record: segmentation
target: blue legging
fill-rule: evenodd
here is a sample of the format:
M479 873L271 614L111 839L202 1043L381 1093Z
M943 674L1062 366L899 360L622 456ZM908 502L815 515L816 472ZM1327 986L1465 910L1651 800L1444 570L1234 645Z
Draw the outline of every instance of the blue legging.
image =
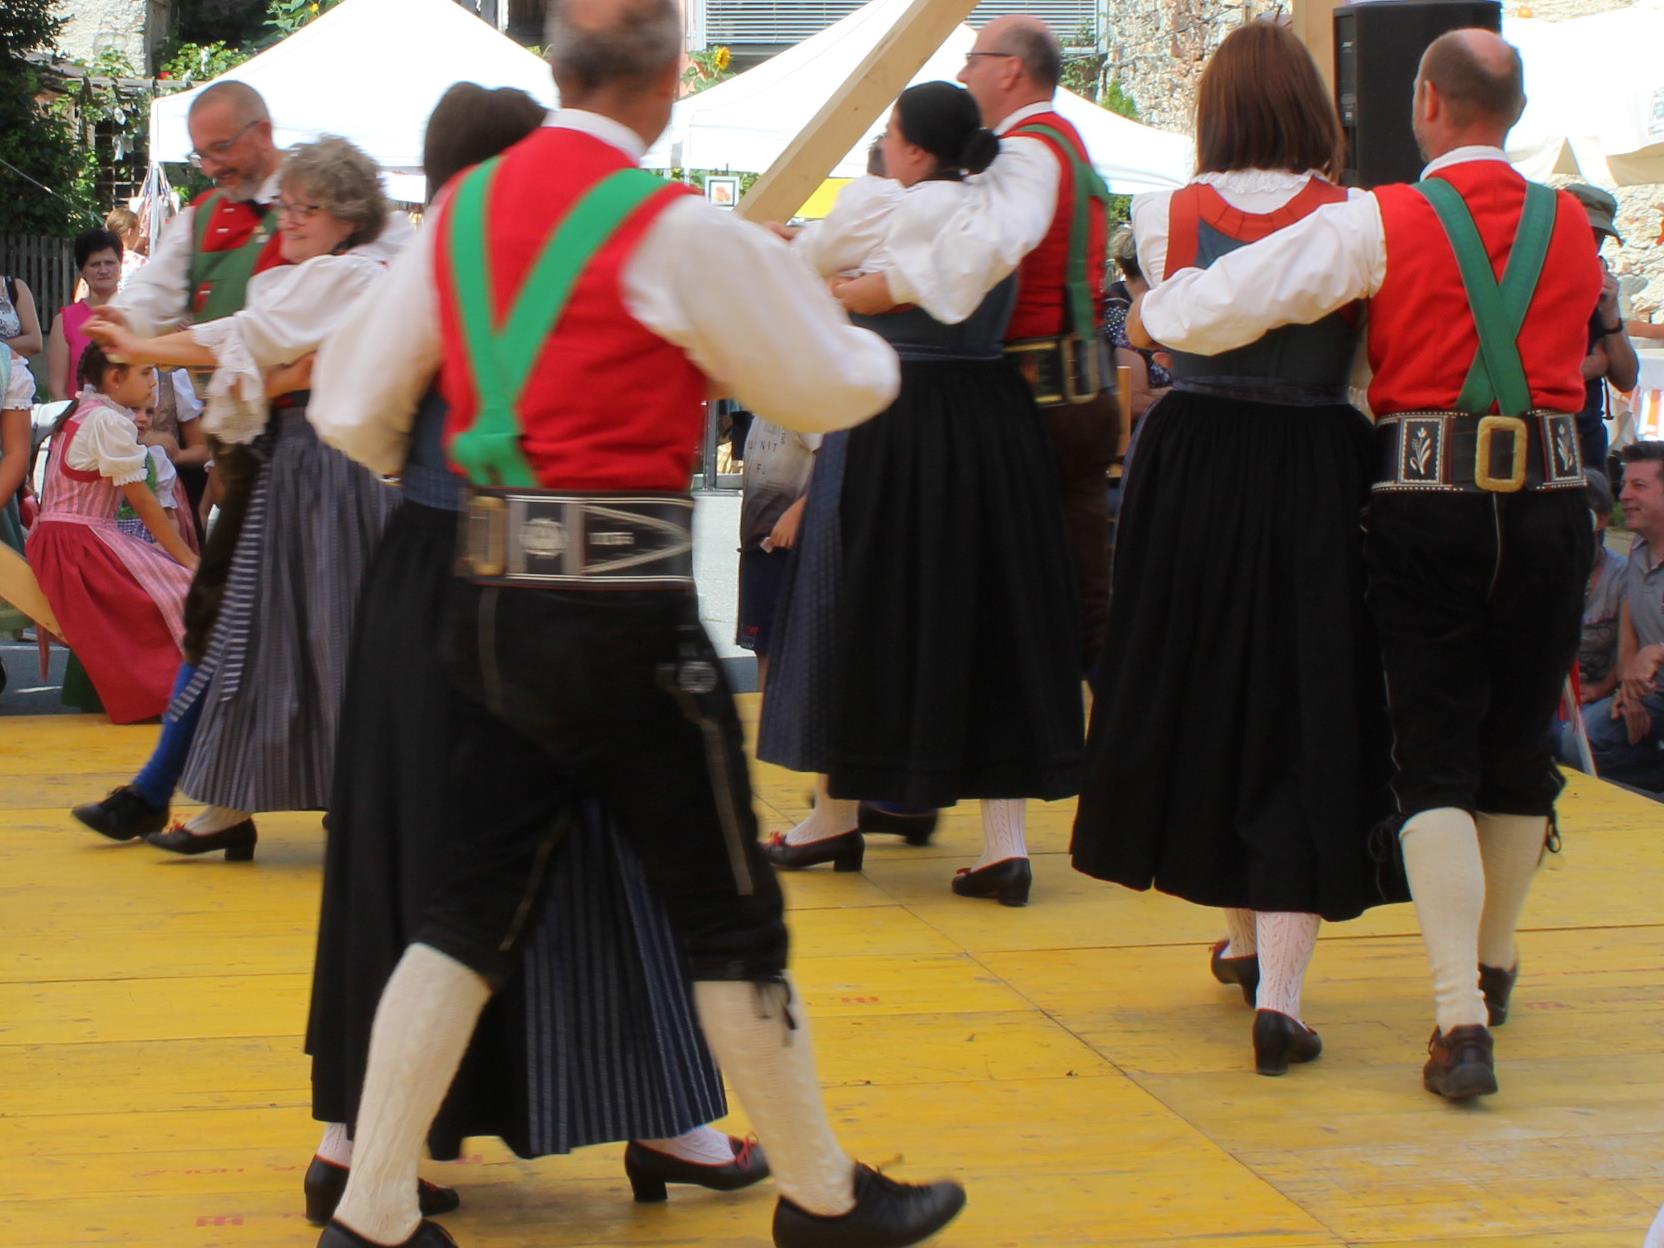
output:
M179 716L165 715L160 739L150 759L129 786L148 804L158 809L167 808L185 767L200 714L201 698L192 702ZM187 686L197 670L193 664L181 663L172 695L175 699Z

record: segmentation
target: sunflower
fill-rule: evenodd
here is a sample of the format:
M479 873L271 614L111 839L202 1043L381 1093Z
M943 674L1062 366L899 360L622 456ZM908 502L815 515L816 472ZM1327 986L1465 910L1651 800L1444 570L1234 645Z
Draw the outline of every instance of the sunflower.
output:
M716 50L713 57L713 65L718 72L725 72L729 67L732 59L730 49L726 46L719 46Z

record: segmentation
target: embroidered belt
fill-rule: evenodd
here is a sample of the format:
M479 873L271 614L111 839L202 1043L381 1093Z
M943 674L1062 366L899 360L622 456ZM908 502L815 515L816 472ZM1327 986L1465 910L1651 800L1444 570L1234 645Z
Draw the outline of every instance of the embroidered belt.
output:
M693 590L692 534L693 500L688 495L647 493L579 495L561 492L470 487L462 512L457 572L475 583L488 586L627 590L666 589Z
M1491 415L1482 417L1450 412L1409 412L1383 417L1377 424L1378 465L1375 492L1507 493L1585 488L1575 415L1537 410L1522 417Z
M1074 334L1010 341L1004 349L1031 387L1037 405L1041 407L1082 404L1091 401L1107 388L1109 373L1106 345L1096 335L1086 340Z

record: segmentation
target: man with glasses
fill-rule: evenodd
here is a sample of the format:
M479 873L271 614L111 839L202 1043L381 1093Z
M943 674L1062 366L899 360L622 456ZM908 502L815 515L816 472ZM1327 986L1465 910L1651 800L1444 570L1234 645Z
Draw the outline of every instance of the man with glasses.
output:
M140 336L155 336L193 323L229 316L242 309L248 283L255 274L282 265L275 200L283 154L274 144L270 117L262 97L251 87L236 81L210 84L192 101L186 122L194 147L189 159L216 184L171 222L149 261L107 307ZM212 445L219 515L205 542L185 608L184 660L175 687L183 690L201 659L216 619L258 463L257 454L250 446ZM84 824L113 839L128 840L165 828L172 792L188 752L195 716L166 721L158 749L139 776L101 801L76 807L73 813Z

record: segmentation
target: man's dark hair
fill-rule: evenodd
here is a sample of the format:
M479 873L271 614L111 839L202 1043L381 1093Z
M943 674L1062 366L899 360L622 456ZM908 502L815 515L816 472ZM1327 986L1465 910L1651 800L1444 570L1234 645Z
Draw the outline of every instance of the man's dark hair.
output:
M1028 76L1038 87L1048 91L1055 91L1061 79L1063 53L1060 42L1050 29L1038 23L1024 22L1009 31L1004 42L1007 49L1021 61Z
M1619 453L1620 460L1626 465L1645 462L1664 463L1664 440L1643 440L1631 443L1622 448Z
M887 176L881 140L875 139L868 149L866 164L866 171L869 176L883 177Z
M90 228L79 233L74 240L73 245L76 269L82 269L92 256L104 250L113 250L118 260L124 256L124 246L119 236L105 228Z
M1500 72L1475 54L1464 31L1451 31L1441 36L1430 45L1421 62L1421 77L1436 87L1452 114L1452 120L1460 127L1487 120L1512 128L1524 110L1523 66L1517 49L1505 43L1508 53L1506 66Z

